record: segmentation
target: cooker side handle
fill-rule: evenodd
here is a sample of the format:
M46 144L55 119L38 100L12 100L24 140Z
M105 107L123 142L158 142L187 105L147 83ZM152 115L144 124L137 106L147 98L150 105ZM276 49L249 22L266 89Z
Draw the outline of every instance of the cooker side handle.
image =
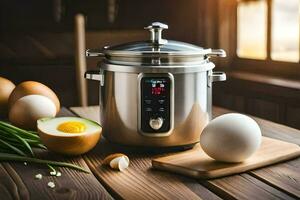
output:
M208 76L208 87L211 87L213 82L225 81L227 79L226 76L225 72L221 72L217 71L215 72L210 72Z
M211 82L215 82L224 81L227 79L226 76L225 72L221 72L217 71L216 72L212 72L212 74L210 76Z
M104 75L103 70L99 69L101 70L92 70L86 71L84 75L85 79L91 80L100 81L101 86L104 86Z

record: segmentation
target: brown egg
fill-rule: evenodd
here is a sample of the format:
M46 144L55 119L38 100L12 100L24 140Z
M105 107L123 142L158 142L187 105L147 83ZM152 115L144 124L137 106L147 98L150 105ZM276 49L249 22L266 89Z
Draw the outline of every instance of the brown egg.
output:
M9 110L17 100L25 96L30 95L35 95L33 94L45 96L51 99L55 105L56 107L57 112L59 112L60 108L60 104L59 100L57 96L50 88L43 84L38 82L32 81L25 81L16 86L16 87L11 94L9 98Z
M10 95L15 87L15 84L13 83L9 80L5 78L1 77L0 78L0 116L5 116L7 114L8 108L8 100Z
M40 95L28 95L21 98L14 103L9 112L9 121L16 126L27 130L36 130L37 126L36 125L38 119L48 117L55 117L56 113L56 107L52 100L50 98Z

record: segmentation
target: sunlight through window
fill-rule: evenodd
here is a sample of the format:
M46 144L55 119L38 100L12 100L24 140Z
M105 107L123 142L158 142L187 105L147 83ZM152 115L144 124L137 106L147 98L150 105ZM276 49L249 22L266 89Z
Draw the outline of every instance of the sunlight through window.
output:
M272 31L271 29L272 37L272 41L271 45L272 49L271 53L271 57L273 60L295 62L299 62L299 0L273 0L272 11Z
M239 2L238 6L237 15L237 55L242 58L265 59L267 56L267 41L267 4L265 0L259 1L245 1Z

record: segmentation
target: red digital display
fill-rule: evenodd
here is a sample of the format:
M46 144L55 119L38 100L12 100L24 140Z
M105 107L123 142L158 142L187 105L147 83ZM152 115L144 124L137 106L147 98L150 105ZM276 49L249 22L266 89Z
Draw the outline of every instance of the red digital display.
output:
M152 89L151 93L154 95L159 95L164 94L165 90L165 88L161 87L152 87Z
M165 88L165 83L164 85L163 81L156 81L154 82L153 80L152 84L151 93L153 95L161 95L165 94L166 89Z

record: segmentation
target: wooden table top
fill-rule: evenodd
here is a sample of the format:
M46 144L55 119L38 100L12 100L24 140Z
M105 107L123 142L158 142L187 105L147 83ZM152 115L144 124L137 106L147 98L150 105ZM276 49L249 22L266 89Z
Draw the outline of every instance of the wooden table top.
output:
M48 159L61 160L81 165L93 173L87 174L73 170L61 168L58 170L62 172L62 177L53 177L48 175L49 171L46 167L30 164L24 165L23 163L3 162L0 165L0 199L44 199L82 199L86 200L91 199L181 199L283 199L300 199L300 158L286 162L236 175L210 180L198 180L189 178L179 175L155 170L151 168L151 159L157 156L163 155L163 153L142 151L136 148L126 148L111 144L102 138L96 147L91 151L83 156L73 157L64 157L47 152L39 155ZM266 136L279 139L300 145L300 131L295 129L258 118L254 118L259 124L262 130L263 135ZM128 155L130 159L130 167L124 172L116 172L102 165L103 160L107 155L116 152L122 152ZM80 107L68 109L63 108L60 113L60 116L72 116L76 115L95 120L99 120L99 106L94 107ZM230 111L217 107L213 107L213 115L217 116ZM47 187L48 181L53 181L57 186L53 189ZM44 175L43 179L39 180L34 179L34 175L40 173Z

